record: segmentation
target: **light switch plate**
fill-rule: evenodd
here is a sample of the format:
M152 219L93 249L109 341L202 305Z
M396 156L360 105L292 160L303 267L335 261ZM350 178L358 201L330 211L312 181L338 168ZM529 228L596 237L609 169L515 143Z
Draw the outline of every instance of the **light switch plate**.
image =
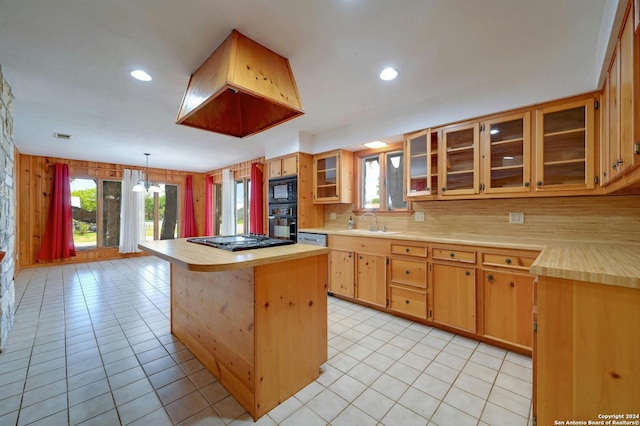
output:
M509 223L512 224L524 224L524 213L514 213L510 212L509 215Z
M416 222L423 222L424 220L424 212L415 212L415 214L414 218Z

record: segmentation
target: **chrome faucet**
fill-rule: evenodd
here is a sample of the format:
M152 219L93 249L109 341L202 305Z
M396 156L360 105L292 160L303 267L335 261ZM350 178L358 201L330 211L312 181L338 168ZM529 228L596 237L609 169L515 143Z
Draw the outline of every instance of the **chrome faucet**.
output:
M370 223L369 227L369 231L374 232L374 231L377 232L380 230L377 217L373 211L367 211L361 215L361 219L362 219L366 216L370 215L374 217L375 221L375 229Z

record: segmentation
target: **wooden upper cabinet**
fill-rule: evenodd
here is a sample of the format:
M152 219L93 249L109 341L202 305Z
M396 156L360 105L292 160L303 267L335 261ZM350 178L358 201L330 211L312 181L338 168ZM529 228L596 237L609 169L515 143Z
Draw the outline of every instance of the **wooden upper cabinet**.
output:
M268 174L270 179L274 178L297 175L298 171L298 159L297 155L292 155L286 157L270 160L268 164Z
M603 110L601 114L602 129L601 150L601 163L603 184L607 184L638 165L639 161L634 153L635 111L636 106L634 100L635 87L634 80L637 72L634 68L634 52L637 48L634 44L635 39L632 9L629 9L619 38L614 53L603 91L602 98Z
M480 165L479 152L479 132L480 126L478 122L466 124L454 125L442 128L442 138L440 142L439 157L439 168L441 187L440 195L444 197L451 195L470 195L479 193L479 171Z
M405 160L406 194L406 198L415 198L434 195L438 193L438 168L437 164L438 152L438 132L434 130L429 129L405 136L405 152L404 156Z
M315 155L313 162L313 202L317 204L340 203L353 203L353 153L345 150L339 150L326 153Z
M485 121L483 125L482 139L483 149L483 178L482 186L485 193L499 193L530 192L531 157L531 136L530 112Z
M588 99L540 109L536 111L536 190L541 191L593 189L595 185L594 130L594 99Z

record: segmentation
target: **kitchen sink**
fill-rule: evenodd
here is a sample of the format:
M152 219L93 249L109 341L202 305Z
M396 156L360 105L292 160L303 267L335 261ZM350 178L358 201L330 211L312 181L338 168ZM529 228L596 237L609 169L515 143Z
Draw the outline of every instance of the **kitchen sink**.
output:
M346 233L359 234L384 235L390 235L404 233L401 231L370 231L366 229L354 229L350 230L346 229L348 230L341 230L337 232Z

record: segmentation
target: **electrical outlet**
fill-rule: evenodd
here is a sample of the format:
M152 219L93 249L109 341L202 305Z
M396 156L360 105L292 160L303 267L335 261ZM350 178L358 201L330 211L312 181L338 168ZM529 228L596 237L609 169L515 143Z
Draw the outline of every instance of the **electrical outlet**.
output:
M512 224L524 224L524 213L514 213L510 212L509 215L509 223Z
M330 212L330 218L331 220L335 220L337 216L336 213L337 212Z
M424 220L424 212L415 212L415 216L414 217L416 222L423 222Z

